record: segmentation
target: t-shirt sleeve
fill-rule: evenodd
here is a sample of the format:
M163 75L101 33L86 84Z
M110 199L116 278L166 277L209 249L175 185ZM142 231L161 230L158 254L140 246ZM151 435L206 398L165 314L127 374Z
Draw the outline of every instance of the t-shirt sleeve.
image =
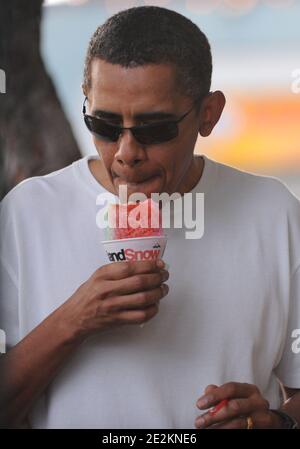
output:
M0 204L0 320L1 338L6 340L6 350L8 350L19 341L19 314L18 299L19 295L18 286L18 281L17 260L18 260L16 244L13 208L11 202L6 198Z
M276 368L275 372L279 379L286 387L293 388L300 388L300 265L293 273L291 278L289 319L286 336L286 340L281 360Z
M291 388L300 388L300 200L286 190L285 195L285 203L288 207L287 217L288 239L289 245L288 252L289 256L290 272L287 321L286 325L285 340L283 346L284 348L279 363L275 369L275 373L284 385Z

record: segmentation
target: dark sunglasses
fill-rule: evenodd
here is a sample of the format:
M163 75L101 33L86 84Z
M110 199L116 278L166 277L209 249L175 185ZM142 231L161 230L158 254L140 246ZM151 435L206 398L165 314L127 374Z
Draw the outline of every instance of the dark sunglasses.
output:
M118 141L119 137L124 130L130 130L137 141L141 144L147 145L164 143L173 139L178 136L178 123L182 121L195 107L203 98L203 96L195 101L191 109L175 120L169 120L137 126L129 127L124 127L112 124L101 118L93 116L87 115L85 104L88 97L85 97L82 110L85 123L90 132L98 138L105 141L114 142Z

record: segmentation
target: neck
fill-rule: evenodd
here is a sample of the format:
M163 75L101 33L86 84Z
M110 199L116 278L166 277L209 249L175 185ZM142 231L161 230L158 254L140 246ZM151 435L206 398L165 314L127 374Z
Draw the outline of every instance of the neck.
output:
M178 192L182 195L189 192L197 185L201 178L203 173L204 165L204 160L202 156L200 156L194 155L191 162L190 166L185 175L183 179L180 183L177 189Z

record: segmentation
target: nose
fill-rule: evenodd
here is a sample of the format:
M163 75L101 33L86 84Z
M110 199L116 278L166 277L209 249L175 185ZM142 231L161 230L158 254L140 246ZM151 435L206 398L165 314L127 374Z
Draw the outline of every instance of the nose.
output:
M123 166L127 165L132 167L135 166L146 159L147 155L146 156L146 151L144 145L140 144L134 137L131 131L127 129L123 131L119 138L118 143L117 141L118 148L115 154L115 158L119 164Z

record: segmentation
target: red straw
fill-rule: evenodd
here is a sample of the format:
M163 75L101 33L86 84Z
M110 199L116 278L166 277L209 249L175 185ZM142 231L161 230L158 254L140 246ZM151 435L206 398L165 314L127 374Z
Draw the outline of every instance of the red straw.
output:
M227 399L223 399L225 400L220 401L214 408L209 410L210 415L213 416L217 413L228 404L229 401Z

